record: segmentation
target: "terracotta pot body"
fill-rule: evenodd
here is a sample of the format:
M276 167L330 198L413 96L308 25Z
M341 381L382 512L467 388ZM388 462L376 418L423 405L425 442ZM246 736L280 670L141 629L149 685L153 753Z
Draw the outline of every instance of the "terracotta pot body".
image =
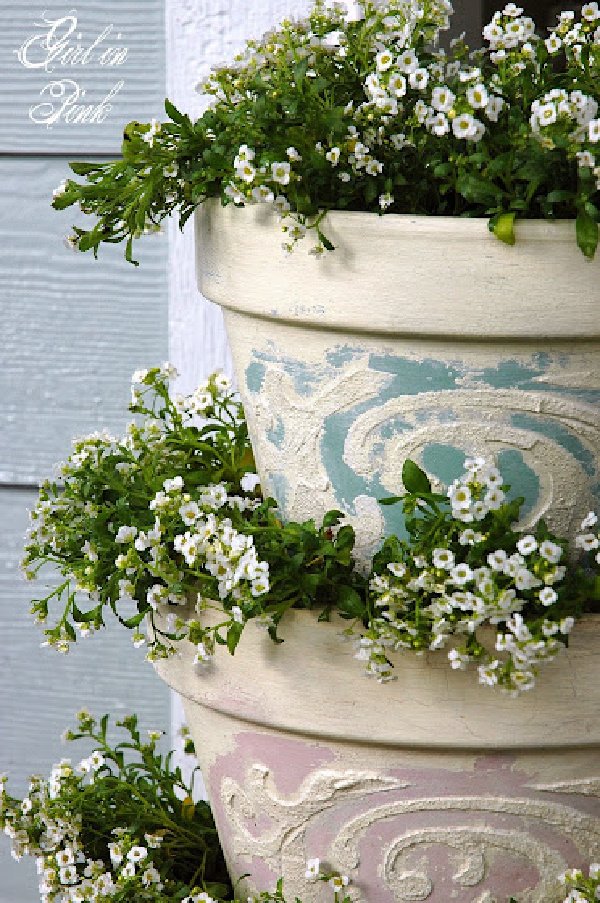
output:
M431 903L506 903L512 894L520 903L557 903L565 897L556 877L566 868L586 865L600 857L600 684L596 665L600 619L589 617L575 628L570 648L546 668L535 689L516 700L477 684L475 673L451 672L444 654L396 656L397 681L380 685L366 678L350 644L339 639L342 622L321 624L313 612L292 612L282 621L283 644L277 647L259 627L249 624L233 659L220 648L214 664L195 671L191 644L183 644L181 655L155 665L161 676L182 696L232 877L252 873L245 886L249 893L267 889L283 874L287 898L312 903L324 900L324 888L305 880L305 860L317 856L353 880L352 899L369 903L424 901Z
M278 499L286 518L318 517L331 507L343 510L358 533L361 548L368 554L385 532L402 533L401 515L396 507L381 508L375 499L399 492L402 463L409 456L446 484L460 474L465 454L495 455L514 492L527 498L526 522L543 515L562 535L571 534L589 508L598 504L600 444L600 257L590 264L576 247L572 223L523 222L517 225L517 245L508 248L491 235L484 220L332 212L323 227L337 249L317 260L301 245L287 258L281 250L282 233L273 216L260 206L238 209L210 201L197 212L197 273L201 293L222 306L263 487Z

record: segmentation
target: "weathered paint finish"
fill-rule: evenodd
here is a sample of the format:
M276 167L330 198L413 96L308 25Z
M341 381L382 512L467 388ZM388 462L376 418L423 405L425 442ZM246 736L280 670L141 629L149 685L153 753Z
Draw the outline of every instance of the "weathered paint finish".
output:
M553 353L523 352L518 348L502 347L503 359L490 366L496 352L462 353L462 359L448 360L397 354L371 351L373 340L363 340L362 349L356 347L340 346L326 352L324 364L311 364L278 350L255 350L246 369L246 393L263 429L258 428L259 457L270 489L279 491L283 442L299 443L294 430L302 428L298 411L303 408L305 436L318 432L316 468L327 480L327 503L356 518L358 505L366 498L396 494L401 488L400 476L403 459L413 456L434 477L447 484L460 475L465 457L475 453L494 454L511 488L511 497L524 496L527 501L524 513L529 519L546 513L551 503L547 492L567 492L566 472L577 481L581 497L574 518L578 523L587 505L600 503L600 481L597 452L600 447L600 388L578 384L578 375L566 386L570 370L578 371L584 359L558 350ZM276 495L288 510L294 511L312 473L300 468L295 479L304 481L301 492L288 474L286 496ZM380 510L386 532L404 532L401 514L392 507ZM368 396L361 392L357 403L347 388L359 367ZM324 396L329 409L319 421ZM315 412L309 428L308 415L311 409ZM588 366L597 366L592 352Z
M406 903L423 899L433 903L504 903L512 893L522 903L558 903L563 897L557 875L570 865L586 865L600 854L600 795L597 663L598 619L591 617L576 626L569 649L547 666L536 688L516 701L477 684L475 673L452 672L444 655L393 655L398 681L383 685L365 680L351 644L341 640L342 621L317 625L314 613L295 610L283 618L280 647L249 625L233 658L219 648L213 666L194 669L192 644L183 644L181 657L156 664L160 675L182 695L233 878L252 871L247 891L269 889L275 876L284 875L287 892L311 903L320 900L319 887L305 880L305 859L317 856L353 879L354 899L367 903Z
M277 498L286 518L321 517L329 508L340 508L357 531L359 555L369 556L385 532L405 532L400 509L379 507L376 499L401 492L401 469L407 457L422 463L438 481L448 482L459 476L465 456L494 456L505 470L513 496L525 495L524 525L543 515L558 532L572 536L583 515L600 501L600 262L585 262L575 243L571 224L521 223L516 247L505 247L488 232L485 221L336 212L329 214L323 227L333 240L337 250L316 262L301 244L287 260L280 257L278 225L263 211L221 209L211 201L197 215L197 261L199 286L223 308L263 487Z

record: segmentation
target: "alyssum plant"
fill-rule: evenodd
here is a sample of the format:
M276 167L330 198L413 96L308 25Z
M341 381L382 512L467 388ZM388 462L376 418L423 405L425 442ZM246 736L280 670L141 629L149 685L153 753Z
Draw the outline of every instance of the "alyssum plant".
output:
M70 240L74 247L96 253L103 242L126 242L126 258L131 261L133 241L177 211L182 226L198 205L212 196L233 205L264 204L279 215L287 251L308 233L314 236L313 251L332 250L324 218L329 209L437 215L489 217L492 230L503 242L514 243L514 218L574 219L577 243L587 257L593 258L598 240L599 187L600 11L596 1L584 3L580 16L563 11L549 36L537 34L534 22L512 1L483 29L485 48L470 52L462 40L453 43L449 54L438 47L439 33L448 27L452 6L445 0L360 0L358 16L349 21L345 4L318 0L307 18L287 22L246 47L230 65L214 70L202 88L214 101L196 123L166 101L167 123L130 123L125 130L121 160L70 165L83 182L67 179L55 192L54 206L59 210L75 204L98 221L89 229L75 228Z
M465 470L445 492L433 489L427 476L414 462L405 461L402 472L405 494L383 502L403 505L409 538L387 537L366 575L353 564L354 533L339 511L328 512L322 524L281 522L274 500L261 498L242 409L225 376L216 374L190 396L170 396L168 384L175 371L167 365L135 374L131 411L138 416L121 439L99 434L78 441L55 481L44 484L34 512L23 566L31 579L49 562L58 568L64 580L32 604L37 620L45 625L56 603L60 614L45 630L47 643L66 653L71 642L102 627L108 609L132 632L134 644L148 643L149 660L172 654L184 636L196 645L196 663L209 663L219 643L234 651L248 622L260 625L278 642L278 625L288 608L315 608L320 621L338 615L349 623L344 633L355 638L358 658L365 661L367 672L382 681L393 678L392 654L405 650L445 654L454 669L476 663L479 681L516 694L532 687L540 664L557 656L580 613L594 609L600 596L600 528L595 513L585 515L572 552L541 521L524 532L516 528L522 499L510 500L501 475L492 463L479 458L466 461ZM208 626L202 614L210 608L219 614ZM152 626L147 641L140 627L146 618ZM168 612L166 621L155 617L158 609Z
M40 900L44 903L97 903L102 900L117 903L224 903L234 896L208 803L193 801L193 783L186 784L179 769L172 769L172 752L163 757L156 749L161 732L141 733L135 714L115 723L125 738L112 741L109 715L96 719L84 710L77 715L77 728L66 732L67 741L81 740L93 746L93 752L75 764L68 758L56 764L48 778L32 777L26 797L18 799L9 795L6 777L0 776L0 826L11 841L13 858L35 857L38 865ZM350 903L344 892L348 878L322 868L317 859L307 863L307 876L330 884L330 903ZM285 903L281 880L273 892L245 898L246 903ZM193 752L193 743L187 739L185 752Z

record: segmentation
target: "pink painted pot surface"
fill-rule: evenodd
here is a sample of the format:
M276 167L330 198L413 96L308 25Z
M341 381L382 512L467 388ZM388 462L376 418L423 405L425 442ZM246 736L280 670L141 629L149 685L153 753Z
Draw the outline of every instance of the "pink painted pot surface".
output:
M586 865L600 858L600 721L600 686L596 656L600 619L589 616L576 626L569 649L546 667L533 691L515 700L477 684L476 674L451 671L443 655L399 656L395 661L398 680L381 686L364 677L351 645L339 638L343 623L317 624L313 612L290 612L282 623L283 644L277 647L261 629L249 624L233 659L220 648L213 666L194 668L192 644L183 643L180 656L155 664L160 675L182 696L232 878L251 873L242 890L254 892L270 889L283 874L287 898L310 903L330 899L326 888L305 879L305 860L315 857L351 878L351 899L371 903L426 900L432 903L507 903L511 895L520 903L555 903L565 898L557 877L566 868Z

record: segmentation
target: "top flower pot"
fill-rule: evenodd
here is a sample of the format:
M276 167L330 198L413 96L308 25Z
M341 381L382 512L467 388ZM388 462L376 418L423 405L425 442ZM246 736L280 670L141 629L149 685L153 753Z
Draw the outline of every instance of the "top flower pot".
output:
M336 250L318 261L301 248L287 257L281 253L281 234L274 217L261 205L238 209L210 200L196 214L198 286L204 295L222 306L263 487L277 499L287 518L320 517L329 507L342 509L356 530L363 551L371 549L385 531L404 532L395 507L382 509L375 499L398 492L403 459L414 458L432 475L448 483L459 474L465 454L495 455L516 493L527 497L526 519L545 516L558 531L571 536L582 515L597 501L600 434L600 260L584 261L572 238L573 223L519 222L517 244L510 248L496 240L483 220L344 212L329 212L324 227Z

